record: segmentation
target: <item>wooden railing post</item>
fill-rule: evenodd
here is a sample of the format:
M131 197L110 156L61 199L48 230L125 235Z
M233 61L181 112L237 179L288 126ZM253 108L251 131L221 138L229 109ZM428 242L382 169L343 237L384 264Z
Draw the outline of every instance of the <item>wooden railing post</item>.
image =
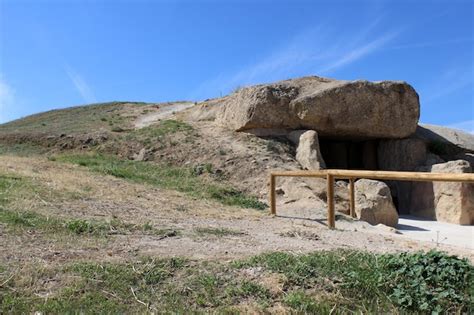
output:
M350 198L350 214L352 218L356 218L355 205L355 197L354 182L354 178L350 178L349 182Z
M328 216L328 225L330 229L334 229L335 227L335 214L334 193L334 176L328 173L327 178L327 196Z
M376 180L389 180L412 181L426 181L457 182L470 183L474 184L474 174L468 173L457 173L459 174L443 173L411 172L389 171L340 170L336 169L329 170L309 171L276 171L270 173L270 193L269 197L270 205L270 211L272 215L276 215L276 198L275 181L277 176L284 177L306 177L327 178L327 194L328 216L328 225L330 229L335 229L335 210L334 189L335 179L349 179L350 199L350 215L356 218L355 203L355 189L354 181L358 178L362 178Z
M275 188L276 176L272 174L270 174L270 210L272 215L276 215L276 195Z

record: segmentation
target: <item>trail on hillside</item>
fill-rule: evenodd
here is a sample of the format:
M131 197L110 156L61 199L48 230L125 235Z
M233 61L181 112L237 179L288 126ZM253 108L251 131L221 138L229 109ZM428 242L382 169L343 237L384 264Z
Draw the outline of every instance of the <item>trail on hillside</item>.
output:
M155 106L159 106L158 111L138 117L134 124L137 129L143 128L149 126L158 121L167 118L175 113L182 111L195 105L193 102L175 102L177 103L160 104Z

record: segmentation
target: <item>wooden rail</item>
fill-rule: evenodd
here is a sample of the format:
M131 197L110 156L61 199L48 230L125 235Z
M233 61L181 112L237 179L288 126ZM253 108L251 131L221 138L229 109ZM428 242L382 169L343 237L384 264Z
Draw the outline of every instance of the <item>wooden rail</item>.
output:
M270 173L270 210L271 214L276 215L276 199L275 186L277 177L305 177L326 178L327 182L327 195L328 215L327 219L329 228L335 229L335 213L334 190L334 184L336 179L349 179L350 201L350 215L356 218L355 205L355 194L354 183L356 179L394 180L407 181L438 181L457 182L474 183L474 174L464 173L453 174L451 173L437 173L415 172L381 171L344 170L335 169L327 169L329 170L311 171L276 171Z

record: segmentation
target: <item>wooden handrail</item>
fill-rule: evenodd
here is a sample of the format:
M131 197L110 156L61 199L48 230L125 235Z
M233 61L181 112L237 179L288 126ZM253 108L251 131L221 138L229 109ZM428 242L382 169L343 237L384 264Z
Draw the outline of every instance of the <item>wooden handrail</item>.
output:
M349 179L350 199L350 215L355 218L355 201L354 180L359 179L396 180L405 181L440 181L457 182L474 183L474 174L466 173L437 173L415 172L385 171L348 170L331 169L316 171L275 171L270 173L270 210L271 214L276 215L276 195L275 191L276 181L276 177L307 177L326 178L327 182L328 225L330 229L335 229L335 214L334 191L334 183L336 179Z

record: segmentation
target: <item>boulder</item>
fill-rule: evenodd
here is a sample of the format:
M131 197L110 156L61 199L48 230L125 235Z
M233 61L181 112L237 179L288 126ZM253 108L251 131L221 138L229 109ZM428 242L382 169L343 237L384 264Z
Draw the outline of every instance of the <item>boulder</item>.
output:
M426 142L430 151L433 153L440 155L444 158L450 160L460 153L474 153L474 135L463 131L446 127L440 126L423 124L418 127L415 134L416 137Z
M379 143L377 151L379 168L382 170L397 171L413 171L415 168L423 165L427 156L427 151L426 144L423 140L408 138L409 139L381 140Z
M395 227L398 223L398 214L393 203L389 187L384 183L379 181L364 179L362 179L355 182L355 208L357 216L360 220L363 220L373 225L384 224L388 226Z
M415 90L405 82L391 81L374 82L362 81L341 81L313 76L283 81L271 84L259 85L243 88L228 96L222 103L221 109L217 115L216 122L238 131L246 131L256 129L309 129L317 131L320 136L340 138L406 138L415 132L419 117L419 97Z
M304 169L311 170L317 170L325 168L325 163L320 151L318 136L317 132L313 130L298 130L289 133L288 138L297 146L296 153L296 159Z
M379 143L377 151L378 161L378 165L381 170L396 171L413 171L418 167L424 165L427 158L427 149L426 144L423 140L414 138L403 139L381 140ZM412 189L412 182L406 181L386 181L391 190L395 203L397 206L399 213L408 215L410 206Z
M411 214L450 223L466 225L470 225L474 224L474 185L466 183L444 182L436 182L432 183L417 183L413 185L411 208ZM472 169L468 161L461 160L457 160L425 167L424 169L436 173L472 173Z

